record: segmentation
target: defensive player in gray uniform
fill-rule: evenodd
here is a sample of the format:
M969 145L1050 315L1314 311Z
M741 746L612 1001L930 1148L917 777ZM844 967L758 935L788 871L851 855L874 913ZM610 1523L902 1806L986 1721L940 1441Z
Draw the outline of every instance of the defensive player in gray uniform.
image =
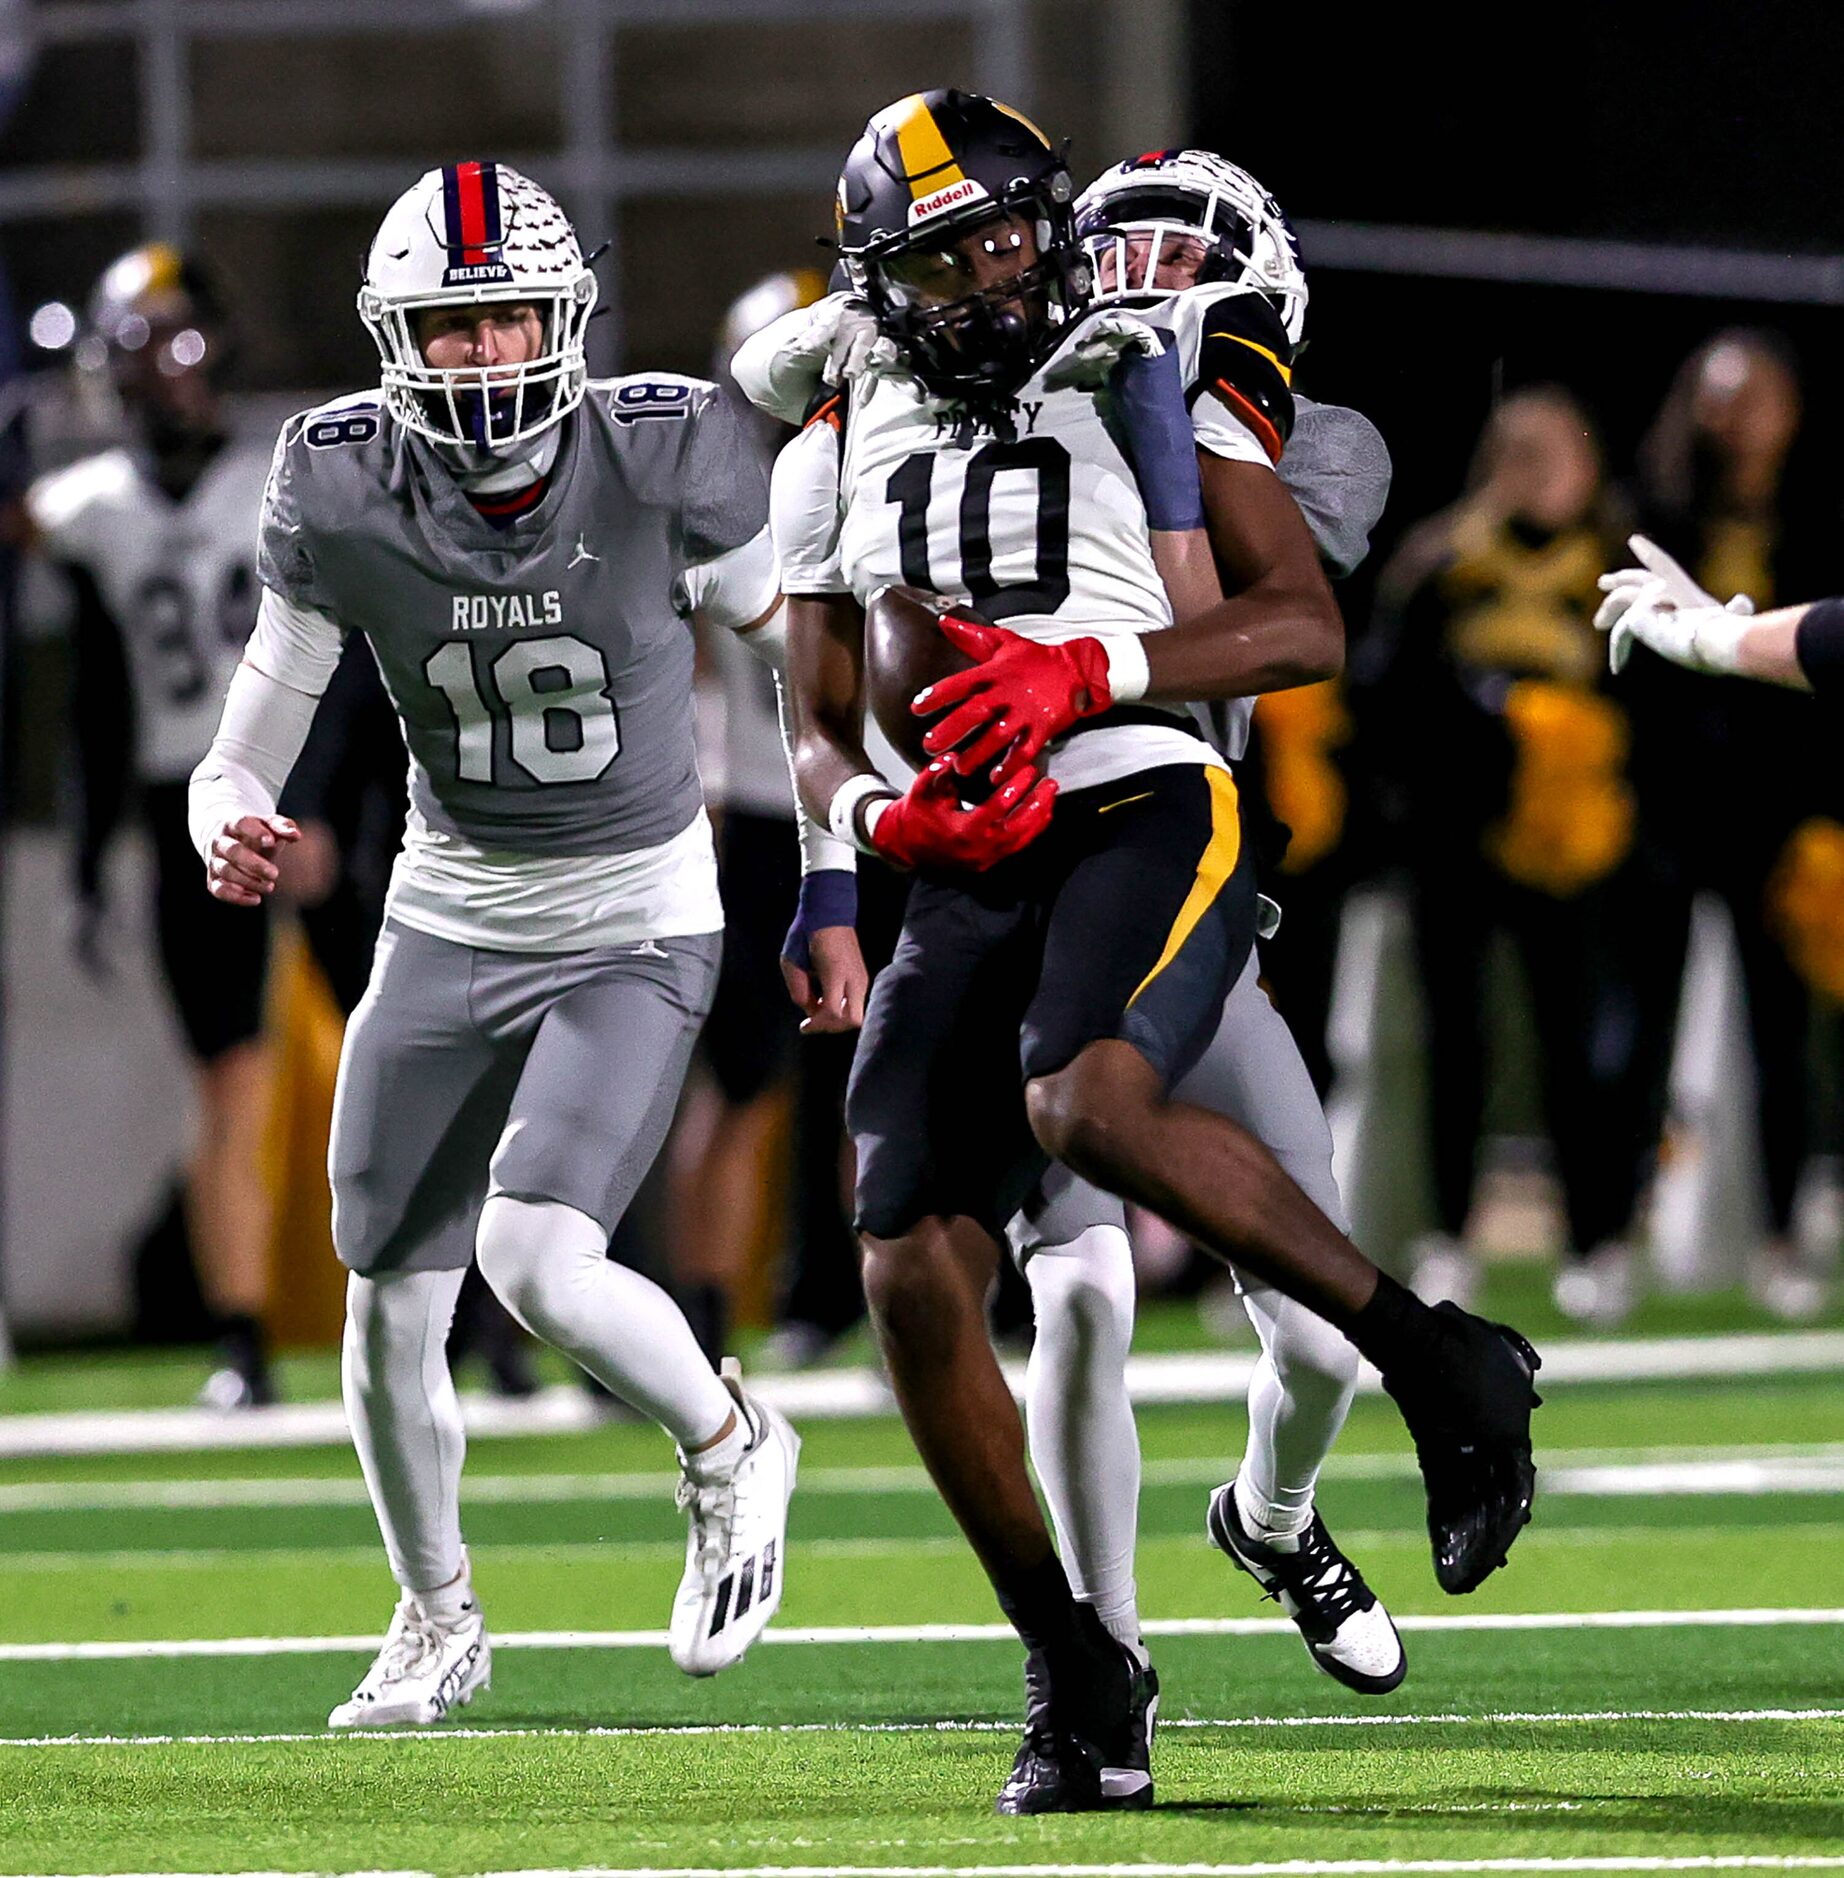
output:
M1267 421L1250 396L1247 366L1287 373L1303 334L1308 290L1291 231L1277 204L1248 173L1207 151L1157 151L1105 171L1075 204L1101 300L1139 311L1177 347L1200 450L1265 462ZM1141 1456L1124 1371L1134 1323L1135 1279L1121 1201L1055 1165L1006 1235L1032 1292L1037 1331L1026 1381L1026 1424L1034 1467L1049 1504L1073 1590L1123 1643L1143 1657L1134 1570ZM1405 1654L1388 1614L1314 1512L1316 1476L1347 1415L1359 1372L1356 1348L1321 1317L1279 1291L1237 1276L1263 1352L1250 1386L1248 1444L1236 1480L1213 1495L1208 1524L1213 1540L1293 1616L1315 1664L1359 1693L1386 1694L1405 1674ZM1331 1132L1292 1033L1261 987L1253 954L1229 993L1214 1040L1178 1088L1182 1098L1231 1117L1252 1132L1340 1232L1349 1227L1333 1172ZM1360 563L1388 492L1389 459L1381 437L1359 413L1294 395L1292 428L1276 469L1305 516L1329 573L1346 576ZM843 296L804 319L790 315L737 356L743 389L785 413L829 376L845 383L878 364L876 327L862 304ZM1230 763L1243 758L1254 699L1242 696L1197 708L1203 730ZM794 447L817 452L826 440L815 432Z
M1132 1562L1137 1530L1138 1444L1123 1372L1134 1312L1131 1254L1119 1201L1059 1165L1007 1234L1038 1296L1074 1287L1080 1305L1041 1314L1026 1402L1033 1458L1049 1500L1072 1578L1118 1635L1137 1627ZM1358 1374L1357 1350L1324 1319L1273 1287L1236 1272L1236 1281L1263 1352L1248 1390L1248 1439L1239 1473L1211 1496L1206 1525L1212 1540L1295 1620L1314 1664L1359 1694L1384 1695L1403 1680L1407 1660L1388 1613L1314 1511L1315 1481L1348 1413ZM1143 154L1108 169L1078 199L1075 214L1102 301L1139 310L1178 345L1200 450L1214 449L1224 401L1238 411L1235 381L1223 375L1224 360L1261 339L1238 314L1238 298L1252 291L1273 309L1285 338L1277 362L1289 367L1303 340L1308 291L1293 234L1277 202L1246 172L1210 151L1172 150ZM1350 1228L1333 1170L1331 1133L1298 1044L1260 984L1260 960L1252 956L1229 996L1215 1038L1178 1090L1181 1098L1231 1117L1257 1136L1339 1232ZM1329 574L1347 576L1361 560L1387 495L1390 463L1381 436L1358 412L1313 403L1293 393L1294 425L1276 467L1306 518ZM1202 708L1207 736L1232 764L1245 756L1253 698L1234 698Z
M550 195L510 168L474 161L430 171L389 210L371 247L358 307L380 350L382 387L291 419L277 444L262 523L260 612L210 753L192 778L191 825L215 897L258 906L294 829L273 807L348 632L368 638L410 747L411 811L368 991L345 1035L330 1147L336 1249L350 1271L342 1372L348 1415L401 1599L379 1656L331 1727L434 1722L487 1684L490 1645L470 1582L458 1508L464 1440L443 1340L470 1259L518 1319L666 1429L678 1443L690 1529L685 1573L671 1614L671 1654L687 1673L708 1674L737 1661L779 1604L798 1441L783 1419L713 1372L667 1294L604 1256L611 1231L661 1144L716 976L721 915L692 746L692 615L730 626L767 651L781 627L761 472L733 411L707 382L655 374L589 382L583 340L597 290L570 223Z
M186 778L207 748L247 630L256 587L254 541L269 453L232 439L221 403L231 330L220 293L199 261L159 242L125 252L103 274L90 300L88 344L98 348L132 433L128 442L41 477L27 492L27 514L36 547L66 575L75 606L76 688L72 717L83 791L78 881L87 944L105 914L102 860L132 781L154 855L155 929L161 963L195 1068L198 1116L186 1170L186 1222L206 1299L218 1320L222 1357L200 1399L218 1408L258 1407L274 1399L263 1334L271 1205L260 1163L272 1061L263 1031L268 919L240 917L200 896L186 813Z

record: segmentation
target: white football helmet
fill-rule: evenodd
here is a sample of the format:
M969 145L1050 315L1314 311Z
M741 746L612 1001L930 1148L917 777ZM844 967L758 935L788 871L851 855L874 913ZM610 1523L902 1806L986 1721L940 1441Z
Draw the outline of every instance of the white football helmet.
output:
M568 216L550 194L515 170L484 160L433 168L391 206L370 247L357 308L380 353L387 410L404 428L477 461L516 454L581 402L587 381L585 333L598 290ZM536 358L518 365L440 369L427 364L416 336L416 316L421 309L511 301L532 303L543 318L543 344Z
M1145 302L1164 298L1174 289L1154 284L1172 242L1202 243L1205 251L1195 282L1226 281L1253 286L1272 301L1295 348L1302 340L1309 294L1296 239L1280 205L1249 173L1211 151L1188 149L1149 152L1111 167L1085 190L1076 203L1077 230L1094 266L1097 299Z

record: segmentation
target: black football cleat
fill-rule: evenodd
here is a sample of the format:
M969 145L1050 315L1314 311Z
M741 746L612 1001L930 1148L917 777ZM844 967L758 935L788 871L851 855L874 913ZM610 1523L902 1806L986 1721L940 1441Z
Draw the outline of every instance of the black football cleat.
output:
M1088 1656L1053 1672L1046 1651L1031 1652L1025 1670L1027 1707L1025 1732L1014 1765L995 1803L1001 1815L1145 1809L1154 1803L1150 1756L1159 1696L1158 1677L1149 1664L1141 1668L1129 1652L1109 1638L1118 1658ZM1058 1701L1065 1688L1070 1699Z
M1279 1544L1262 1543L1249 1532L1236 1507L1233 1481L1212 1494L1206 1526L1212 1542L1286 1612L1298 1628L1314 1665L1355 1692L1368 1695L1386 1694L1398 1687L1406 1675L1406 1656L1392 1619L1358 1570L1336 1545L1317 1512L1304 1532Z
M1470 1592L1505 1563L1510 1546L1530 1519L1536 1479L1530 1437L1531 1414L1541 1401L1531 1384L1541 1360L1530 1344L1512 1328L1477 1318L1449 1301L1434 1306L1438 1341L1399 1373L1386 1373L1382 1379L1411 1432L1424 1481L1435 1574L1443 1590L1454 1595Z

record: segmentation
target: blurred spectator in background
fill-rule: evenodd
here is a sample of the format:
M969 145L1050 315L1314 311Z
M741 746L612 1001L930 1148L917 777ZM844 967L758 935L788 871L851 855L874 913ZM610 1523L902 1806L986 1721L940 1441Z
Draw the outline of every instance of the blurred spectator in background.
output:
M1775 903L1786 901L1801 851L1788 843L1821 799L1815 760L1822 732L1800 698L1738 679L1707 680L1670 665L1643 648L1635 652L1622 685L1636 724L1635 762L1647 891L1638 905L1644 1063L1656 1117L1662 1122L1694 895L1718 896L1732 920L1746 1000L1756 1076L1758 1132L1770 1234L1750 1277L1760 1302L1788 1319L1808 1317L1823 1305L1823 1287L1803 1266L1791 1235L1796 1188L1808 1146L1808 991L1777 930ZM1641 527L1712 592L1749 594L1759 609L1843 586L1835 492L1826 505L1795 450L1803 417L1797 365L1783 340L1769 332L1733 328L1715 335L1683 365L1640 452L1635 494Z
M255 532L270 452L231 441L221 402L234 336L217 284L197 260L156 242L121 255L93 292L79 360L108 376L132 440L43 477L27 493L28 540L67 577L74 604L75 683L69 723L79 771L79 829L76 851L80 955L91 972L106 971L106 847L133 797L151 838L155 861L155 918L160 958L195 1068L198 1108L186 1178L186 1225L222 1345L222 1364L205 1385L204 1402L231 1409L274 1399L263 1330L271 1207L261 1170L272 1061L262 1033L269 916L226 907L206 895L186 822L186 780L215 734L220 706L255 615Z
M1239 769L1252 828L1270 819L1286 829L1286 844L1272 878L1264 872L1263 885L1283 907L1282 923L1261 946L1262 972L1297 1041L1317 1091L1324 1099L1333 1080L1327 1037L1341 906L1354 876L1349 840L1351 792L1344 764L1354 731L1343 680L1336 679L1261 696L1255 703L1250 744Z
M1583 406L1564 388L1538 387L1511 394L1493 412L1478 447L1464 497L1410 534L1380 582L1377 624L1359 663L1373 764L1389 785L1400 856L1409 871L1428 1054L1429 1124L1439 1228L1415 1244L1414 1287L1426 1297L1472 1295L1476 1270L1464 1243L1487 1111L1486 960L1495 931L1515 944L1530 988L1543 1111L1565 1203L1571 1254L1555 1281L1557 1304L1574 1318L1611 1323L1631 1308L1633 1258L1627 1239L1649 1145L1636 1071L1637 1011L1620 935L1632 901L1635 804L1626 773L1628 723L1604 690L1604 648L1592 625L1600 561L1623 535L1610 506L1598 440Z

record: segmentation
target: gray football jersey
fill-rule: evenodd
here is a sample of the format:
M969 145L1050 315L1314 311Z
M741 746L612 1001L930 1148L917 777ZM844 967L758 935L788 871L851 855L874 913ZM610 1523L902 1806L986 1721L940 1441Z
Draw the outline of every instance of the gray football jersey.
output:
M1349 407L1316 403L1296 395L1294 428L1277 470L1302 512L1329 575L1336 580L1348 577L1368 554L1369 537L1386 504L1393 469L1385 442L1371 421ZM1227 759L1238 760L1245 754L1255 699L1232 699L1194 707L1205 735Z
M742 416L714 384L659 372L597 381L566 423L544 500L502 529L480 515L432 449L391 422L372 392L293 417L278 440L264 506L258 568L263 583L291 602L323 610L369 639L409 745L412 805L430 826L496 852L554 855L626 852L662 844L689 825L702 800L693 745L693 642L685 616L684 569L747 543L767 524L766 482Z

